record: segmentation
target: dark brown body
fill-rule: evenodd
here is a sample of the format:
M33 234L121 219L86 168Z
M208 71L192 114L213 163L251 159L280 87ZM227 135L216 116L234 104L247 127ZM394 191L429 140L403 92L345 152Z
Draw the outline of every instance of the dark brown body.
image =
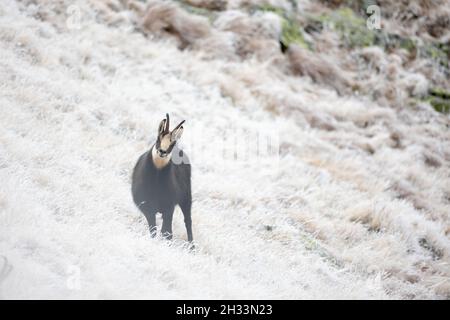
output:
M173 151L183 155L184 162L180 164L174 164L171 159L168 164L162 169L156 168L152 160L152 148L141 156L135 166L132 176L132 191L133 199L135 203L145 216L148 222L152 237L156 232L156 224L155 217L158 212L162 214L163 222L161 230L162 235L170 239L172 238L172 219L175 206L179 205L183 213L188 239L191 243L193 240L192 231L191 208L192 201L191 192L191 167L187 158L183 151L175 147Z

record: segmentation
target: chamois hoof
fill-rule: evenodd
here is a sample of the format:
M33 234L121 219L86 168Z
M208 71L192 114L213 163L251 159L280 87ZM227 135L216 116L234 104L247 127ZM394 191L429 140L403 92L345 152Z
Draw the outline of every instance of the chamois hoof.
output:
M171 240L173 239L173 235L171 233L165 232L166 233L161 233L161 237L165 240Z
M155 238L157 235L157 230L155 226L154 228L150 229L150 236L151 238Z

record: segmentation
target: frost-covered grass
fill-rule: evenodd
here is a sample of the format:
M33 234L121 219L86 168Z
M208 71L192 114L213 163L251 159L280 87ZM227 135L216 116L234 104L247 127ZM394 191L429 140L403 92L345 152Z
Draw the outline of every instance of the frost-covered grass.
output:
M426 107L399 111L357 97L338 97L334 91L313 84L303 78L276 76L268 66L252 60L234 63L218 60L205 60L199 51L180 51L170 42L150 40L129 28L113 27L91 20L79 30L67 30L60 15L56 14L56 24L32 15L36 9L5 0L0 3L0 213L0 255L6 257L13 270L0 281L0 298L113 298L185 299L206 298L310 298L343 299L446 298L450 296L449 278L450 147L449 118ZM189 154L194 128L205 128L203 141L222 138L227 129L275 131L280 141L280 157L277 165L256 162L242 163L226 160L218 164L213 160L215 149L208 145L193 157L193 222L197 251L191 252L185 248L185 231L181 212L177 209L174 220L175 241L150 239L145 220L132 202L130 194L130 174L136 160L155 136L157 125L167 111L175 120L186 119L184 141ZM71 288L74 267L80 269L80 290ZM251 82L252 91L243 84ZM59 4L62 13L67 6ZM275 109L267 107L271 100Z

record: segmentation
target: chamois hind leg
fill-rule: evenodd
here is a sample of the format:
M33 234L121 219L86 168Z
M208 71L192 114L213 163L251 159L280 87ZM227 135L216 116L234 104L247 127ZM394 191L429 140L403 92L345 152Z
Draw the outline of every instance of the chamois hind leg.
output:
M169 240L173 239L172 238L172 222L174 210L174 207L170 208L168 208L162 212L163 223L162 224L161 235L165 238Z
M181 202L180 207L184 216L184 220L188 238L188 241L191 242L193 241L192 227L191 210L191 203L190 201L186 201L182 203Z

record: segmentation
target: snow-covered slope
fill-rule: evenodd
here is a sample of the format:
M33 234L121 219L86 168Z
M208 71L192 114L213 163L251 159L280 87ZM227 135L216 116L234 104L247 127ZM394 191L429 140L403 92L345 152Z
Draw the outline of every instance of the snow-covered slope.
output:
M235 62L205 59L201 51L180 50L170 41L148 39L125 23L112 27L92 17L83 22L80 29L66 27L66 10L72 1L52 1L50 18L37 14L39 7L3 0L0 4L0 249L4 271L0 279L0 298L189 298L354 298L448 298L450 294L450 145L449 118L424 105L416 110L395 110L360 97L339 96L328 88L315 85L305 78L278 75L269 65L253 60ZM175 122L186 118L183 142L193 165L193 227L198 250L191 252L185 248L185 233L181 211L176 210L174 220L174 242L150 238L145 221L130 197L130 174L136 160L149 146L166 111ZM269 136L278 142L279 157L238 160L218 158L219 145L234 148L233 139L252 145L251 132Z

